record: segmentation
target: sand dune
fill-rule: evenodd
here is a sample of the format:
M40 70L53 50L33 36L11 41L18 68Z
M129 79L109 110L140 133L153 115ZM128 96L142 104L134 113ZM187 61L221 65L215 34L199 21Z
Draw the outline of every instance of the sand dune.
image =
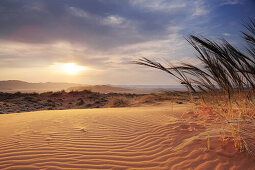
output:
M255 163L254 159L245 153L234 152L229 143L225 144L220 143L217 138L211 140L211 149L207 151L207 140L200 137L206 131L208 127L197 120L192 121L193 117L186 113L191 108L187 105L175 105L173 112L171 107L167 105L161 106L136 107L132 108L106 108L77 110L47 111L41 111L18 114L0 115L0 169L65 169L159 169L255 169Z

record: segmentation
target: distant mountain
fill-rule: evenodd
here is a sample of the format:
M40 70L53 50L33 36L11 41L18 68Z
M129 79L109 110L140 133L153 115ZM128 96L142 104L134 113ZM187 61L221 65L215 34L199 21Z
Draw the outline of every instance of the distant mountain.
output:
M83 86L71 87L66 90L67 92L74 91L78 91L89 90L93 92L106 93L130 93L143 94L156 93L161 92L166 90L170 90L170 88L163 88L149 87L145 86L147 87L128 86L121 86L103 85L86 85L88 86Z
M23 81L15 80L8 80L6 81L0 81L0 91L11 92L20 91L24 92L25 91L31 92L29 91L53 91L65 89L76 86L80 86L80 84L70 83L55 83L51 82L41 83L31 83Z
M125 88L119 87L108 85L89 85L87 86L83 86L71 87L66 90L67 91L78 91L89 90L93 92L106 93L133 93L135 92L134 89Z
M64 90L68 92L73 91L78 91L89 90L93 92L106 93L132 93L141 94L156 93L161 92L167 90L181 90L180 86L179 88L172 86L155 86L145 85L141 86L137 85L122 85L117 86L107 85L84 85L72 83L56 83L52 82L40 83L31 83L23 81L15 80L8 80L6 81L0 81L0 91L5 92L11 92L11 93L19 91L22 92L40 92L53 91L57 91Z

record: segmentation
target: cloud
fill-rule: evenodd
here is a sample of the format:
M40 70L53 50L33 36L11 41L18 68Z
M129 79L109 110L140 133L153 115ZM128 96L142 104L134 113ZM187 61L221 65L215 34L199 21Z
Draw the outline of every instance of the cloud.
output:
M182 59L183 58L190 57L190 53L191 53L193 49L191 47L180 34L176 33L172 33L174 34L169 34L165 39L159 40L155 40L139 43L132 44L123 46L113 49L110 53L115 55L111 57L113 61L118 61L118 64L121 68L121 66L119 63L126 64L131 62L129 61L133 61L142 57L146 57L152 59L160 60L164 61L165 59L169 59L169 61L177 61Z
M33 1L33 3L25 3L25 1L17 1L17 3L11 3L11 1L1 0L0 4L3 8L8 10L1 10L5 15L6 20L2 15L0 18L1 25L0 30L0 39L24 42L29 43L52 43L60 41L67 41L71 43L77 43L98 50L104 51L111 48L124 45L162 39L172 30L168 29L170 23L177 23L180 17L189 18L191 11L186 9L189 4L185 1L165 1L161 0L157 1L148 0L150 1L138 0L121 2L112 0L106 2L102 1L64 1L60 3L56 1ZM205 13L197 11L196 15L201 15ZM141 10L142 7L151 11ZM176 28L180 26L175 25Z
M109 16L107 16L107 17L103 19L103 23L107 25L119 25L124 23L125 19L122 17L111 15Z
M208 14L210 12L209 8L206 8L205 1L201 0L186 1L184 0L173 0L169 1L163 0L156 0L158 1L152 0L130 0L130 2L133 6L137 6L141 8L144 8L151 11L160 11L165 13L176 14L178 15L179 12L183 13L185 15L192 15L193 17L198 16L200 16Z
M96 52L92 52L91 50L84 46L77 44L72 44L68 42L62 41L64 42L59 42L49 43L41 45L24 43L20 42L6 41L0 41L0 44L2 48L0 52L0 65L2 68L17 67L31 68L38 67L44 67L49 65L53 63L62 62L66 62L68 63L73 62L77 62L77 64L94 67L102 67L108 59L98 56Z
M207 8L204 1L202 0L197 0L193 1L193 9L194 9L192 14L193 18L194 16L198 17L196 16L202 16L208 14L210 12L209 8Z
M133 6L137 6L148 9L148 10L157 11L169 12L176 11L176 10L185 8L187 4L183 1L173 1L157 0L158 1L152 0L130 0L130 2Z
M47 12L47 10L44 5L43 3L37 2L32 2L32 3L24 5L24 7L23 7L25 11L36 12Z
M55 62L68 62L77 61L78 63L104 69L112 67L117 68L119 64L127 63L135 57L142 56L148 57L157 56L162 57L187 56L188 53L182 54L184 38L178 33L186 27L182 24L178 24L179 15L188 15L189 10L185 10L188 5L186 1L146 1L140 0L124 2L110 1L106 3L99 1L83 1L58 3L51 1L36 1L33 3L23 3L26 1L21 1L13 6L10 2L3 0L0 3L8 9L6 12L8 20L3 21L3 27L0 27L0 43L4 49L0 53L0 59L2 67L33 67L34 58L38 65L44 65L51 64ZM141 10L141 7L153 12ZM21 15L18 18L16 12ZM0 20L4 20L1 16Z
M225 0L221 1L220 5L233 5L242 4L243 2L244 1L236 0Z
M211 1L199 0L188 1L184 0L129 0L125 1L113 0L101 1L103 0L78 0L74 1L64 0L21 0L17 1L9 0L1 0L0 3L0 44L1 48L0 55L0 70L18 68L23 69L27 68L28 73L30 68L44 68L55 63L69 63L73 62L83 66L88 66L97 70L98 82L108 80L114 81L114 76L119 77L135 79L127 75L132 69L132 75L139 75L137 80L142 79L143 75L147 69L141 69L129 64L132 61L141 57L146 57L164 60L166 58L173 62L184 61L196 62L192 60L193 50L184 38L185 35L194 34L199 34L212 37L216 34L222 34L229 37L228 32L232 32L234 27L217 20L217 16L222 17L228 14L221 10L218 14L212 13L223 5L232 5L241 3L241 1L228 1L228 0L212 2ZM144 82L150 83L149 75ZM159 76L158 74L150 72L151 74ZM89 78L85 74L83 78ZM213 29L217 29L215 33Z
M77 17L88 18L89 16L88 15L84 10L74 7L70 6L72 7L68 7L67 10L73 15Z
M223 33L224 36L231 36L231 34L229 33Z

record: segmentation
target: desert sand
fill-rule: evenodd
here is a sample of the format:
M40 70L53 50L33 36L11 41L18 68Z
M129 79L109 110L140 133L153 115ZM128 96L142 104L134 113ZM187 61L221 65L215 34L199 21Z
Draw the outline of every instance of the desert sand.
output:
M0 169L91 169L200 169L255 169L255 159L246 153L241 153L233 150L233 144L220 142L220 138L212 138L210 141L210 149L208 149L207 141L205 133L210 127L208 121L199 120L195 115L190 112L190 105L186 104L172 106L168 104L139 107L117 108L105 108L41 111L21 113L5 114L0 115Z

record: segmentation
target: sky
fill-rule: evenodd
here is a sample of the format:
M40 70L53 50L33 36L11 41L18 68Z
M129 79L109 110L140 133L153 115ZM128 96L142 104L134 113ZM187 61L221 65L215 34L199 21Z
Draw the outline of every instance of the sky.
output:
M242 24L255 17L255 0L151 0L0 0L0 80L22 80L30 82L69 82L87 84L141 85L163 85L178 84L178 82L165 73L149 68L132 64L131 62L144 57L159 61L172 63L187 62L194 64L199 64L195 57L197 55L185 38L191 34L204 36L213 40L224 38L237 47L242 47L241 32L244 28Z

